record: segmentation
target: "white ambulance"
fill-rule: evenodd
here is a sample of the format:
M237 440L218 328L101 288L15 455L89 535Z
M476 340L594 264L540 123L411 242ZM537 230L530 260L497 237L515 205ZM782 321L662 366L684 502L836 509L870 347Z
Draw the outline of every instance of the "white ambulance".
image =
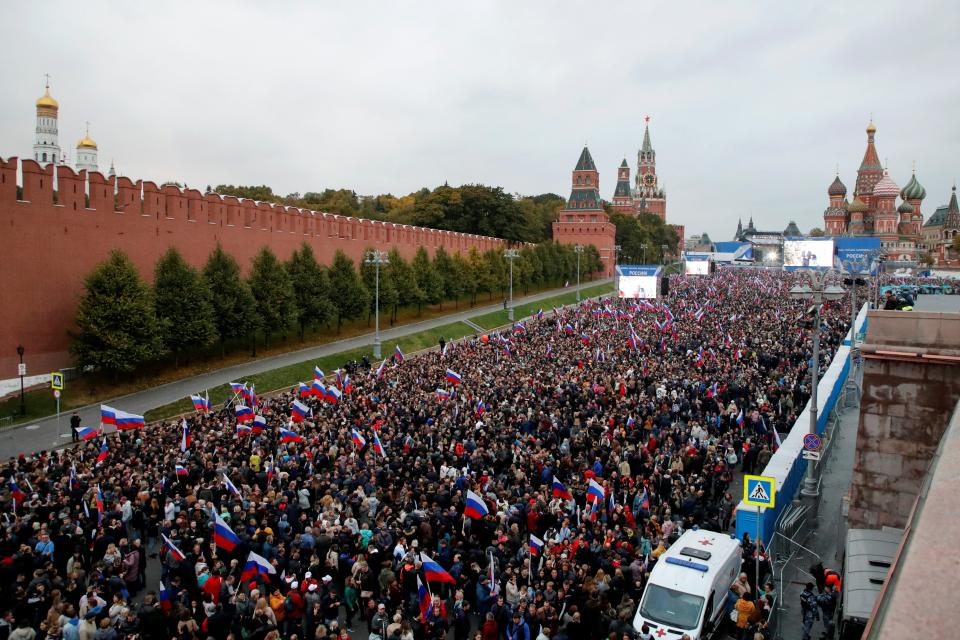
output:
M633 624L638 632L646 623L655 640L677 640L687 633L692 640L701 640L711 637L723 626L729 589L738 575L742 560L740 541L731 535L701 530L688 530L659 558L652 571L636 613Z

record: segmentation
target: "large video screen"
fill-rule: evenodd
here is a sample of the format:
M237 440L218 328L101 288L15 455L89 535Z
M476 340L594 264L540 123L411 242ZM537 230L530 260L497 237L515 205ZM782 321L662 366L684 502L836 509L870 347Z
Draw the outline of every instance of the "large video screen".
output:
M655 299L657 296L658 277L654 276L634 276L622 275L619 279L619 296L623 298L638 299Z
M784 267L816 268L828 268L833 266L834 243L832 239L818 240L796 240L786 239L784 243Z
M709 275L710 260L692 260L688 259L685 263L685 275Z

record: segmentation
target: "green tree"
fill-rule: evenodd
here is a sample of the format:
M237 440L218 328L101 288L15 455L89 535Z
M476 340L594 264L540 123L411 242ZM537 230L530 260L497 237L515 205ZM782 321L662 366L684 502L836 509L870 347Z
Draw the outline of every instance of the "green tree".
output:
M440 297L441 309L443 300L456 300L453 289L453 284L454 277L452 260L450 256L443 247L438 247L434 254L432 265L433 271L436 276L440 292Z
M173 354L175 367L179 367L180 355L194 349L201 349L210 345L218 338L210 289L197 270L187 263L177 249L171 247L161 258L155 267L154 286L154 296L158 326L164 350Z
M231 195L237 197L250 199L267 202L273 202L281 199L274 194L269 186L263 185L256 186L228 185L221 184L215 188L215 192L221 195Z
M304 341L306 328L322 325L332 319L334 312L330 297L330 286L327 272L316 260L311 246L304 242L299 250L294 252L285 265L293 287L296 318L299 328L300 341Z
M361 314L368 306L368 293L354 266L353 261L341 250L337 250L329 272L331 291L331 299L337 321L337 332L339 333L344 319L354 318Z
M203 269L203 277L211 293L216 329L220 339L221 354L225 353L226 342L254 336L259 324L259 318L255 311L256 302L247 283L240 276L240 268L235 259L218 244L208 258Z
M452 298L455 302L455 308L459 307L459 299L464 296L474 296L475 284L471 276L470 266L460 253L455 253L451 258L450 276L448 280L448 297Z
M443 300L443 282L437 275L426 249L421 246L417 251L411 264L420 294L418 302L418 314L422 313L422 304L437 304Z
M257 313L261 320L266 344L269 346L270 336L278 332L285 332L297 319L297 310L293 285L290 275L269 247L263 247L253 260L249 281L250 288L256 301Z
M470 249L467 260L469 267L469 278L473 280L474 285L472 293L471 307L476 304L477 295L481 293L490 293L492 298L492 292L494 287L493 276L489 269L489 264L475 247Z
M395 247L389 254L389 263L387 271L393 287L397 294L392 311L391 324L396 322L399 308L415 304L421 297L419 287L410 265L401 255ZM381 278L385 274L381 270Z
M75 356L79 367L93 367L116 378L118 374L131 372L159 355L162 349L154 307L153 296L149 286L141 279L134 265L124 253L114 250L105 262L97 266L86 278L84 295L77 309L76 322L78 330L74 333L70 351Z

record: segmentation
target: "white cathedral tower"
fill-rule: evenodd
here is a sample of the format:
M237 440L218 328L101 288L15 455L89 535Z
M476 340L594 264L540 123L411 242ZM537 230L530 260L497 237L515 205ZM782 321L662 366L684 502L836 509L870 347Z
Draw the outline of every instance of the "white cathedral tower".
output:
M56 164L63 161L61 150L58 143L58 114L59 104L49 93L49 76L47 76L46 89L44 95L36 101L36 128L34 150L35 160L42 165L51 163Z
M75 160L76 170L98 171L98 148L96 143L89 135L89 123L87 123L86 135L77 143Z

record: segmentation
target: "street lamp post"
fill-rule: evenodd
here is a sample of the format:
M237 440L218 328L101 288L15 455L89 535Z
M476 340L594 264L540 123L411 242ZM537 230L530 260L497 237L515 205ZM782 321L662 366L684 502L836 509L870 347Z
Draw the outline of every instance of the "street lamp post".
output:
M24 384L25 369L23 361L23 357L25 350L22 345L18 345L16 351L19 357L19 363L18 372L20 380L20 411L22 417L26 415L25 407Z
M790 293L791 298L801 300L812 300L814 304L813 350L811 362L811 381L810 404L808 433L817 434L818 406L819 362L821 318L821 307L824 301L832 301L839 300L844 294L844 290L837 285L826 284L830 270L819 272L811 270L805 270L810 280L810 286L798 284L791 288ZM800 495L810 499L813 504L819 499L819 489L816 476L816 471L811 461L809 461Z
M641 243L640 246L643 252L643 263L645 266L646 262L646 256L647 244L645 243Z
M614 244L614 256L615 258L614 263L615 271L614 269L615 289L619 293L619 275L618 271L619 257L619 253L622 247L618 244Z
M661 247L661 264L666 264L666 253L670 246L666 244L662 244Z
M509 294L508 315L508 319L512 322L514 319L513 292L513 261L520 256L518 251L514 249L509 249L504 252L504 257L508 260L510 265L509 274Z
M375 269L375 335L373 347L373 356L377 359L381 358L381 342L379 328L379 273L381 265L389 264L388 253L378 250L368 251L365 259L365 263L374 265Z
M576 254L577 260L577 278L576 299L577 303L581 301L580 276L580 257L584 250L583 246L578 244L573 248Z

